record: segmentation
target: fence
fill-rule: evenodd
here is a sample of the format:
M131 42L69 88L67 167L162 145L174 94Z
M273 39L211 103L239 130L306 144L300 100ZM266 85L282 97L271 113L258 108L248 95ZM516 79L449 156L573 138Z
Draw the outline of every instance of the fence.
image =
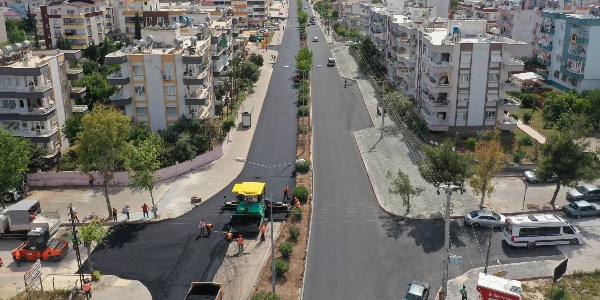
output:
M31 173L27 174L28 184L32 187L76 187L92 185L102 185L103 181L99 173L95 172L89 174L79 171L64 171L60 172L47 172ZM167 180L201 167L222 157L226 152L230 139L230 133L228 133L223 141L221 146L198 156L191 160L180 163L177 161L175 165L160 169L155 173L161 178L157 181ZM131 182L127 172L114 172L114 179L110 181L110 186L122 185L126 185Z

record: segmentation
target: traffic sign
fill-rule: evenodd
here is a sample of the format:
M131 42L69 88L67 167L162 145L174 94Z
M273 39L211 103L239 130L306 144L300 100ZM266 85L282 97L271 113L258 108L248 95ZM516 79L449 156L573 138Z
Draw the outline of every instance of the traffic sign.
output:
M266 33L263 33L263 37L269 37L269 33L268 32L264 32Z
M458 264L462 262L462 256L450 255L448 259L449 259L449 263L454 264Z

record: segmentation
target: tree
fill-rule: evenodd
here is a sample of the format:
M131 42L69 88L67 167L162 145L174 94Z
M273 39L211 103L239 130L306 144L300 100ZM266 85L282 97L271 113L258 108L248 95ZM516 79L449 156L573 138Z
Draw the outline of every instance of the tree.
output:
M29 141L20 137L16 137L2 127L0 127L0 152L3 155L0 155L0 192L3 192L21 185L23 178L23 173L27 172L30 155ZM0 197L2 208L6 208L4 201L4 197Z
M134 38L138 40L142 39L141 38L141 21L142 23L141 17L140 17L138 12L136 11L134 19Z
M83 114L79 113L74 113L71 118L67 119L64 124L62 130L70 145L74 145L76 142L77 137L78 133L82 131L83 127L82 122Z
M28 166L28 170L34 171L34 172L39 169L42 169L47 166L44 160L44 157L47 153L46 149L39 145L32 142L29 142L29 152L30 154Z
M35 15L32 11L30 5L28 5L27 8L26 13L26 17L21 21L23 30L28 34L33 35L34 39L34 47L35 49L39 49L39 39L37 33L37 27L36 25L37 21L35 17Z
M13 31L8 32L8 39L9 43L13 44L16 43L20 43L26 40L30 40L32 39L23 29L19 28L18 29L14 29Z
M589 143L582 139L580 134L573 130L564 130L548 137L545 144L540 145L540 151L542 155L536 174L542 182L555 177L556 188L550 203L554 207L556 198L560 190L561 185L568 186L576 186L580 180L595 180L599 175L596 169L593 155L587 152L587 148Z
M56 39L55 48L63 50L70 50L72 49L72 45L70 41L64 37L60 37Z
M453 150L453 145L451 140L447 140L438 147L434 147L426 145L425 144L424 149L427 159L420 163L418 167L419 172L425 181L434 185L448 183L462 184L469 176L469 157L465 154Z
M99 47L97 49L97 59L100 64L104 64L105 56L113 52L117 51L117 47L115 45L112 39L107 37L104 41L100 43Z
M252 62L248 60L246 60L241 64L240 69L240 78L243 79L243 86L248 87L252 85L253 83L257 82L260 76L260 71L258 66Z
M577 101L580 97L577 93L573 91L569 91L565 93L552 91L547 94L543 107L543 114L546 122L553 123L559 120L563 113L569 112L574 106Z
M98 171L103 180L104 193L107 206L108 215L110 216L112 212L108 190L110 182L114 177L114 172L121 167L129 149L127 140L130 130L130 118L126 116L116 109L112 107L106 107L98 106L90 113L85 115L82 119L83 131L79 132L77 140L80 146L77 149L78 157L82 165L83 171L87 173L94 171Z
M249 61L253 62L253 63L259 67L262 67L264 62L264 59L262 55L255 53L251 53L249 57Z
M150 137L139 141L133 144L130 152L125 161L125 166L132 182L130 186L148 190L150 194L152 203L152 211L154 215L154 218L157 218L156 209L153 194L155 183L160 177L155 173L160 167L160 159L159 161L161 143L160 139L156 135L151 135Z
M483 133L476 144L475 149L474 158L476 162L472 169L474 176L469 180L469 184L473 189L475 195L481 195L480 208L483 208L486 195L489 197L490 194L494 192L494 186L492 180L501 169L501 163L504 156L499 139L499 133L498 129L493 131L488 131Z
M582 96L588 101L589 107L587 113L589 123L597 129L600 127L600 90L587 90L582 93Z
M98 61L98 46L92 40L92 42L87 48L82 51L82 56L86 58L90 61Z
M336 21L339 17L339 11L337 10L335 10L331 12L331 18L336 19Z
M409 111L412 107L412 102L405 97L401 92L395 90L385 96L385 103L386 109L393 111L400 116L405 116Z
M92 245L94 242L99 243L104 237L106 233L106 229L104 227L103 223L99 220L93 220L90 224L83 226L79 227L80 237L84 244L87 250L89 272L93 274L93 264L91 254Z
M24 29L22 28L22 24L20 21L11 19L6 19L5 22L6 32L8 33L17 29Z
M306 24L308 20L308 13L302 11L298 13L298 22L301 24Z
M73 82L73 86L83 87L87 87L87 93L83 100L78 101L78 104L83 104L90 105L91 110L96 103L105 104L109 104L110 102L109 97L116 92L116 88L108 83L106 77L99 73L94 73L90 75L85 75L80 79Z
M400 195L406 208L406 214L410 213L410 197L418 195L424 191L424 189L420 187L416 187L411 184L410 179L407 175L403 173L401 169L399 169L396 177L392 177L391 173L388 170L387 178L392 178L391 188L389 188L389 192L396 195Z

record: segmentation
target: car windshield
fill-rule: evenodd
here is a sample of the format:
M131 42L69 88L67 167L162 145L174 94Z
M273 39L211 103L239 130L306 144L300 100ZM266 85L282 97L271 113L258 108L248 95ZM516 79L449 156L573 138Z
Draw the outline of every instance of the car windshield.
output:
M578 209L578 205L575 203L571 203L568 205L572 208L577 210Z
M492 214L495 220L499 220L501 219L500 215L494 212L492 212Z
M424 299L420 296L412 294L407 294L405 298L405 300L421 300Z
M589 191L585 188L587 187L581 186L580 186L576 188L577 191L582 194L585 194Z
M477 211L473 211L469 213L470 217L472 218L476 218L478 215Z

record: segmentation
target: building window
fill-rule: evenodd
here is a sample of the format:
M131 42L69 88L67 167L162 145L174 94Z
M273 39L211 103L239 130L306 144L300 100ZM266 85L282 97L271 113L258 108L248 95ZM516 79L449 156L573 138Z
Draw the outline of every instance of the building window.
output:
M561 47L563 46L563 39L559 39L558 42L558 46Z
M139 96L144 96L146 95L145 86L135 86L135 94Z
M159 25L163 25L164 23L164 18L162 17L157 17L157 24Z
M176 94L176 90L175 85L169 84L171 85L165 85L165 95L174 95Z
M495 119L496 117L496 111L486 111L485 118L488 119Z
M177 17L176 16L172 16L171 18L170 16L171 23L176 23L177 21Z
M499 98L499 94L496 92L489 92L491 93L487 93L487 100L491 102L493 101L497 101Z
M167 63L163 63L163 75L165 75L169 76L173 75L174 71L174 67L173 63L169 63L171 62Z
M52 9L51 11L50 9L50 14L53 15L57 15L58 14L58 10L54 9Z
M469 93L459 92L457 99L460 102L467 102L469 97Z
M466 119L466 112L457 112L456 119L458 121L465 121Z
M470 76L470 74L466 73L465 73L458 75L460 76L459 78L459 82L469 82Z
M74 10L67 10L67 14L74 15L75 14Z
M488 73L488 81L493 82L498 82L499 78L499 73L495 72L492 72Z
M1 106L2 109L12 109L16 108L16 100L12 99L2 99Z
M139 116L147 116L148 114L147 107L136 107L136 114Z
M133 75L144 75L143 72L143 66L141 65L133 65Z
M177 116L178 114L178 112L177 107L167 107L166 109L167 115L172 116Z
M152 23L152 17L146 17L146 25L151 25Z
M558 79L560 75L560 74L559 70L555 70L553 74L553 77Z
M469 53L461 53L460 63L470 63L471 61L471 54Z
M501 54L500 52L492 52L491 55L490 61L493 63L500 63L502 59Z

